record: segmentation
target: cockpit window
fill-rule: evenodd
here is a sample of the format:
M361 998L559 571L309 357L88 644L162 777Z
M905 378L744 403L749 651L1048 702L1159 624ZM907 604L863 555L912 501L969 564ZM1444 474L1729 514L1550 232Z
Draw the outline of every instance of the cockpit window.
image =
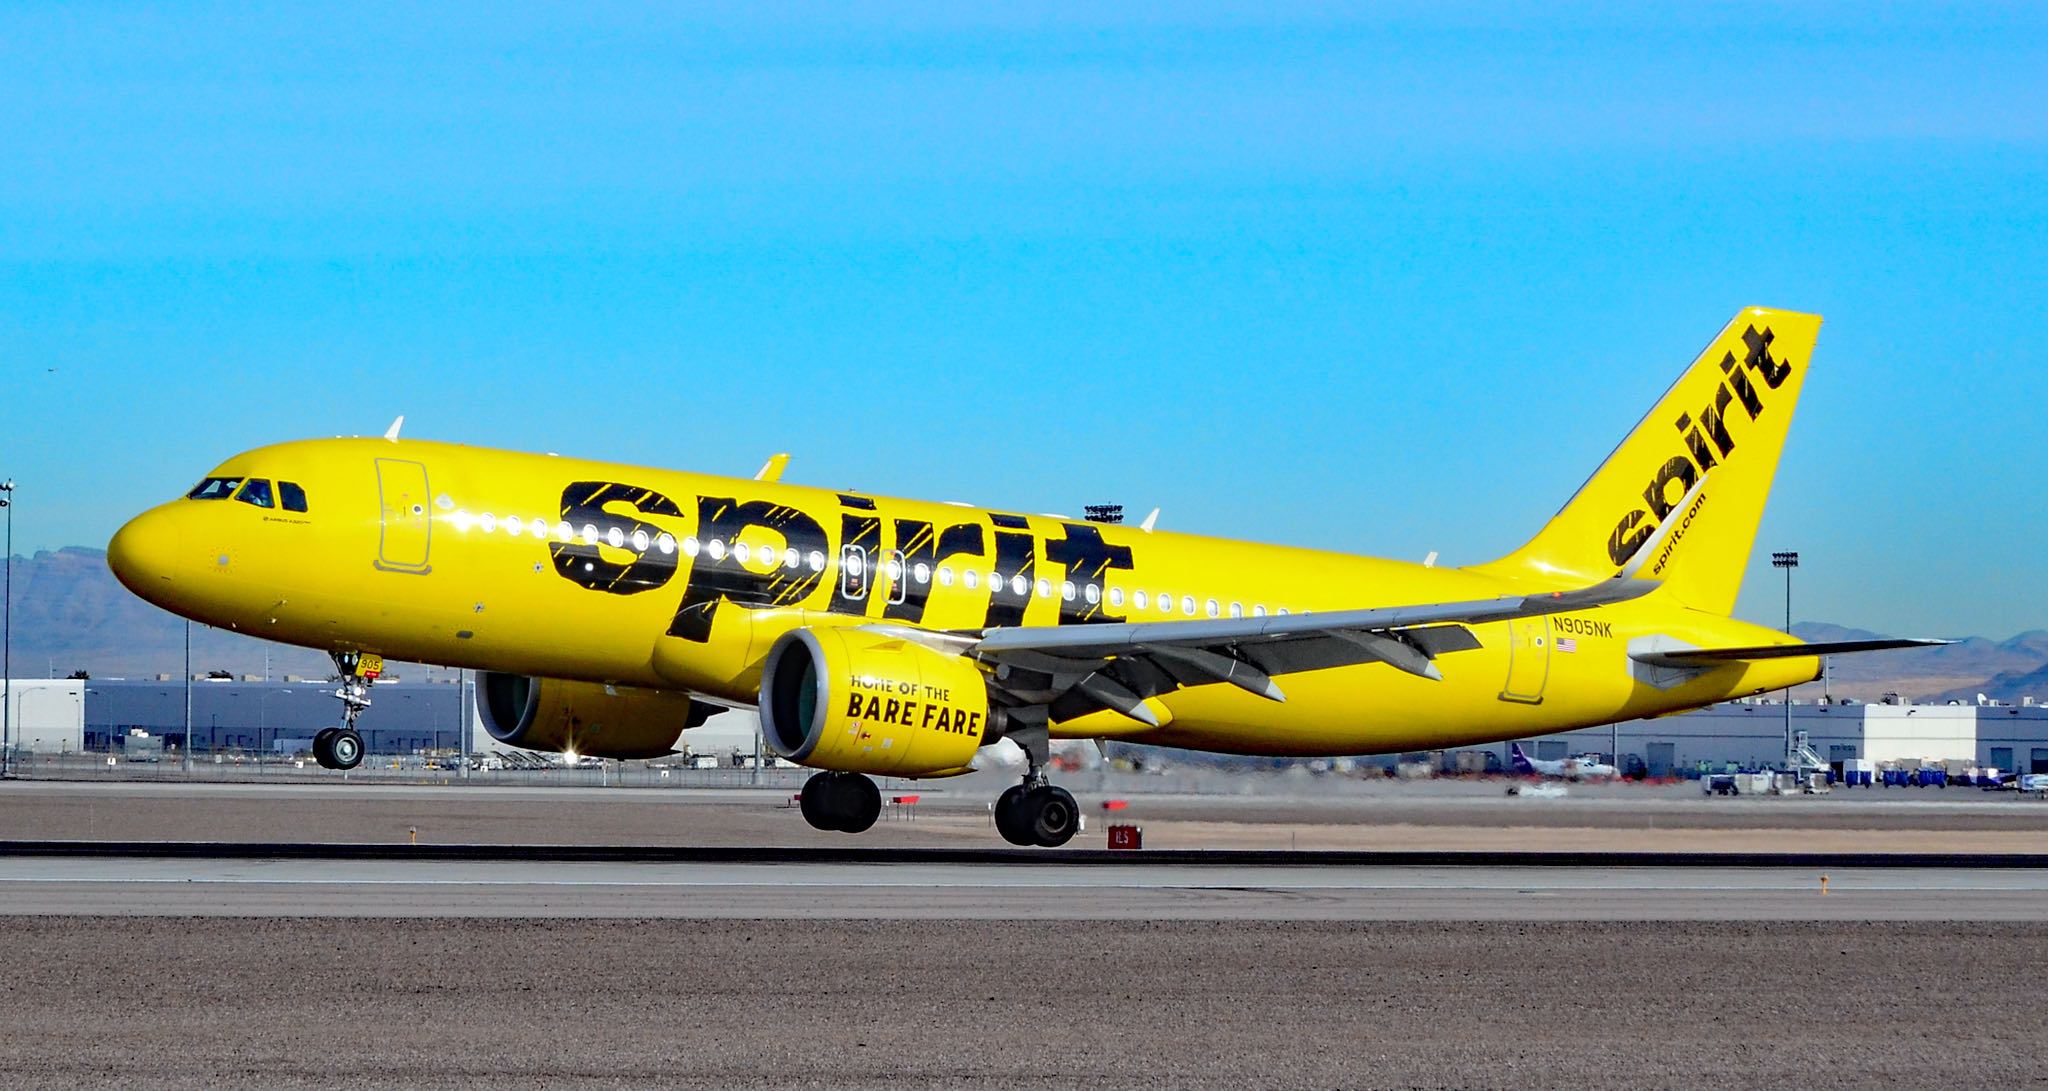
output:
M270 482L265 479L250 479L236 495L237 500L262 508L270 508L273 504L272 492Z
M285 511L302 513L308 510L305 492L300 486L292 482L280 480L277 484L278 495L281 506Z
M200 500L217 500L229 498L241 484L244 479L237 477L210 477L203 480L188 493L188 498Z

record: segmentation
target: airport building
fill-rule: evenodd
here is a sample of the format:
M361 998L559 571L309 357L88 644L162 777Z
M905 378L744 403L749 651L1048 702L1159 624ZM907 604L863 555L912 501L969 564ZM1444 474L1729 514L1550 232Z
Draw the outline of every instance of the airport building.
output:
M1856 757L1879 761L1962 760L2010 771L2048 773L2048 706L1835 704L1791 704L1791 730L1806 732L1811 749L1830 763ZM184 740L186 686L181 680L27 680L12 683L12 722L17 748L39 753L175 750ZM1538 760L1596 753L1656 777L1704 769L1775 767L1784 755L1787 706L1779 702L1728 702L1685 714L1535 737L1523 745ZM331 682L196 680L190 686L195 754L290 754L307 750L314 733L339 721L340 707ZM358 725L372 754L456 752L467 724L472 752L498 748L467 703L474 691L450 682L378 684ZM724 755L734 750L751 752L759 721L750 713L735 710L685 737L693 753ZM1506 744L1481 748L1492 768L1507 768Z
M37 753L154 753L183 746L187 684L174 678L154 680L17 680L14 685L18 747ZM337 684L327 680L271 682L204 678L190 683L194 754L290 755L309 751L314 733L339 722L342 704L333 696ZM370 754L449 753L462 748L461 732L467 724L473 753L503 747L488 735L471 706L474 688L449 682L399 682L374 686L371 705L357 722ZM736 711L717 717L685 739L699 753L725 753L737 747L751 753L759 721L751 713Z
M1790 705L1790 731L1807 733L1808 745L1830 764L1853 758L1904 763L1959 760L2007 771L2048 773L2048 707L1992 705L1794 704ZM1591 753L1609 756L1626 771L1637 761L1650 776L1669 776L1704 768L1718 770L1728 766L1756 769L1780 766L1785 752L1788 706L1781 702L1727 702L1688 713L1537 737L1524 745L1535 758L1550 759Z
M333 695L337 685L327 681L260 682L206 679L190 683L193 753L291 753L308 750L315 732L339 723L341 704ZM79 747L96 753L124 749L129 738L154 738L165 748L183 745L187 685L179 679L140 681L94 679L84 683L85 710ZM370 752L392 754L460 749L466 689L451 683L396 683L374 687L371 706L358 723Z
M18 752L51 753L75 752L83 748L86 682L73 679L18 679L6 686L7 727L12 747Z

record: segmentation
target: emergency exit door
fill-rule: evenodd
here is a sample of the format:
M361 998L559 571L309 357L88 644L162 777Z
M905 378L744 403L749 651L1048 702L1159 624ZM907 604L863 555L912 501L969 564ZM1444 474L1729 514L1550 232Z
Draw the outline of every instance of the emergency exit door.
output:
M1509 658L1506 682L1500 695L1501 700L1533 704L1541 702L1547 680L1550 649L1550 620L1548 616L1509 620Z
M429 571L430 525L427 471L423 463L408 460L376 459L381 511L381 535L376 567L387 570L423 574Z

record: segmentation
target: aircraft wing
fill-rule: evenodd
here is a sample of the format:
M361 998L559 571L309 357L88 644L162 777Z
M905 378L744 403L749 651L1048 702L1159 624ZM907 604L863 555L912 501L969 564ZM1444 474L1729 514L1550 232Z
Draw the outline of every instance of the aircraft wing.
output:
M1665 667L1706 667L1737 661L1845 654L1913 647L1948 645L1952 640L1922 638L1884 638L1880 639L1721 648L1680 649L1653 649L1631 652L1631 658L1646 665Z
M1050 627L1004 627L985 630L967 652L996 666L995 684L1020 704L1049 704L1052 720L1067 720L1104 708L1116 710L1143 724L1158 725L1143 700L1192 684L1228 683L1277 702L1286 700L1274 675L1376 662L1433 680L1442 678L1433 660L1437 655L1480 647L1468 625L1587 609L1637 598L1658 586L1656 581L1622 577L1573 590L1481 600L1262 617Z

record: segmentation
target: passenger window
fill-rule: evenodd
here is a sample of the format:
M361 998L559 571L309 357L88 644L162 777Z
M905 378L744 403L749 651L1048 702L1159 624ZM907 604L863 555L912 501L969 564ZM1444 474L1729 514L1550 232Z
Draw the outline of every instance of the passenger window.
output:
M1140 589L1134 591L1134 604L1136 608L1141 610L1146 608L1148 603L1148 598L1147 593ZM1117 592L1113 592L1113 601L1120 596Z
M1077 593L1077 589L1075 585L1071 580L1061 582L1061 591L1062 599L1069 602L1074 601Z
M1211 618L1215 618L1219 616L1220 611L1219 602L1213 598L1205 600L1205 608L1207 616Z
M1084 587L1084 598L1089 605L1098 605L1101 599L1101 590L1096 584L1089 584ZM1119 604L1121 597L1119 594Z
M302 513L308 511L307 499L304 490L295 483L281 480L277 484L280 505L285 511Z
M1253 617L1263 618L1267 616L1267 608L1262 604L1258 604L1253 607Z
M203 500L215 500L226 499L232 496L244 479L237 477L214 477L205 479L187 494L188 498Z
M1196 615L1196 603L1194 598L1190 595L1184 595L1182 598L1182 607L1184 612L1191 616Z
M272 493L270 483L267 479L250 479L236 495L236 499L260 508L272 508Z
M885 555L885 561L882 567L889 581L887 601L891 604L899 604L906 601L908 585L906 560L899 550L890 550Z
M1230 617L1234 619L1240 619L1245 615L1241 603L1235 602L1230 603Z
M1173 611L1173 600L1171 595L1166 593L1162 593L1158 595L1158 604L1160 612L1170 615Z
M861 546L849 545L842 548L841 563L841 594L849 599L862 599L867 595L866 552Z

